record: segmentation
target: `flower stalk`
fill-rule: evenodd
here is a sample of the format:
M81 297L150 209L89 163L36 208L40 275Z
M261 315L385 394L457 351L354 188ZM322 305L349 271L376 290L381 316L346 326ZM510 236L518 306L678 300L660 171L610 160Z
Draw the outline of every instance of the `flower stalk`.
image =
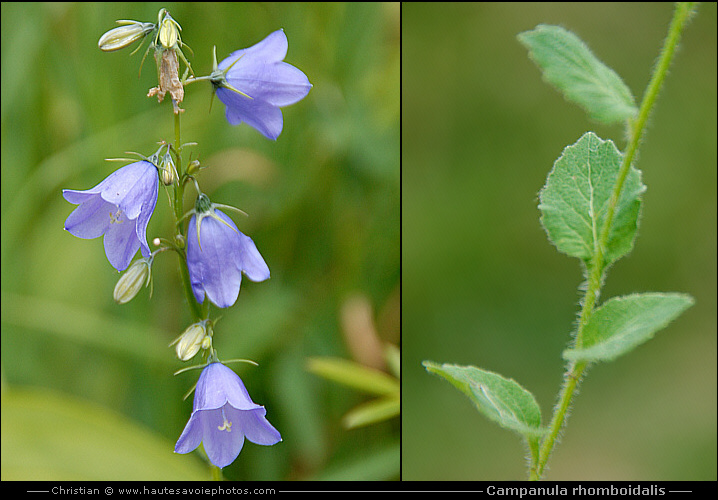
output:
M241 451L245 438L262 445L273 445L281 440L280 433L265 419L266 409L252 401L240 378L220 361L212 342L216 320L210 319L210 302L221 308L232 306L238 298L242 273L255 282L269 279L269 268L251 239L239 231L232 220L218 208L239 210L222 204L213 204L200 190L196 176L201 168L197 160L183 164L183 147L181 133L181 109L186 83L209 80L221 100L227 105L227 119L230 124L245 122L270 139L276 140L284 125L280 107L295 103L307 95L311 87L306 75L283 60L287 50L287 40L282 30L276 31L255 46L235 52L218 66L215 57L213 75L196 78L182 50L181 27L164 8L159 11L156 24L124 20L117 21L120 26L106 32L99 40L98 47L105 52L118 50L146 37L150 40L140 67L151 49L156 63L158 83L147 95L157 97L161 103L168 92L172 99L174 142L161 141L159 149L149 158L139 154L142 159L117 170L93 188L83 191L63 190L66 200L79 206L66 218L65 229L76 237L88 239L103 236L106 255L111 265L119 271L127 269L139 248L143 257L135 261L118 282L113 293L116 302L123 304L134 298L142 287L152 284L151 266L155 255L166 250L177 252L180 279L192 322L172 344L180 361L189 361L200 353L204 367L197 383L193 412L175 447L176 453L189 453L203 443L214 479L222 479L221 468L231 464ZM154 245L161 247L151 253L147 241L147 227L156 205L160 181L166 189L175 221L173 238L153 238ZM183 215L185 187L190 180L194 182L198 195L194 211ZM246 101L241 102L226 98L224 91L232 92ZM180 59L186 67L180 78ZM238 87L253 93L252 97Z
M587 269L588 277L587 289L584 295L574 342L577 349L582 346L584 330L597 303L606 269L604 254L618 201L628 173L645 131L645 126L666 75L682 33L695 7L696 3L677 3L672 20L658 61L644 95L637 119L627 124L629 131L629 141L610 200L605 221L600 233L595 254ZM549 427L549 432L541 444L538 461L531 465L529 473L531 480L540 480L560 431L567 421L569 408L576 390L589 363L580 361L571 361L564 376L564 382Z

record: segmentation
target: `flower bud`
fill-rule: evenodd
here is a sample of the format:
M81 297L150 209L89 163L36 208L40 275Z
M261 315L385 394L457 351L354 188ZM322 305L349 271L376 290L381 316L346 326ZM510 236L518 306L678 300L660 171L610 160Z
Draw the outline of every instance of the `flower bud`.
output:
M121 49L129 45L135 41L144 37L155 29L155 25L151 23L144 23L136 21L119 20L117 24L122 24L122 26L112 29L102 35L98 42L98 47L103 51L108 52Z
M187 169L187 173L191 175L199 171L200 169L200 162L197 160L192 160L189 164Z
M177 338L170 345L176 345L176 352L179 359L183 361L187 361L196 355L200 348L206 348L205 345L211 345L211 339L207 340L209 338L206 329L206 320L190 326Z
M150 283L151 275L151 259L143 258L134 262L126 272L121 277L118 281L114 290L114 300L119 304L123 304L128 302L135 297L143 285L146 286Z
M171 155L168 151L163 157L161 164L159 168L159 174L161 180L165 186L169 186L173 184L177 181L178 175Z
M165 13L165 17L161 22L158 35L158 38L162 46L167 49L174 48L179 39L179 24L167 13Z

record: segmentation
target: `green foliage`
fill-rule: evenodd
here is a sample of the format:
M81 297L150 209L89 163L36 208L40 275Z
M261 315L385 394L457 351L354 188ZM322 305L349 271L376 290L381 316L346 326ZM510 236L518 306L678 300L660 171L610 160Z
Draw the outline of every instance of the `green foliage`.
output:
M640 102L673 8L670 3L571 4L561 3L406 3L402 5L402 395L402 477L417 481L515 480L524 478L521 441L477 412L466 397L443 380L427 374L421 360L480 366L517 380L537 397L547 426L566 362L560 357L569 342L583 281L579 261L557 251L538 222L538 192L564 147L573 144L589 129L624 152L627 138L622 123L588 125L586 113L542 81L541 74L515 36L541 22L560 25L581 36L598 57L617 72ZM648 190L643 196L638 235L631 253L613 263L597 306L611 297L646 291L688 291L697 303L650 341L616 363L593 366L572 405L574 409L549 464L549 480L716 479L716 214L716 7L716 3L703 3L685 33L661 92L636 161ZM661 409L644 425L657 403Z
M541 427L541 415L540 408L533 395L512 379L507 379L498 374L471 366L460 366L452 364L439 364L429 361L424 361L423 365L428 371L441 376L466 395L476 406L480 412L503 427L515 431L524 436L529 440L533 440L545 432Z
M645 293L612 298L595 310L584 330L582 346L564 350L563 357L568 360L593 362L598 361L609 361L632 350L639 345L653 337L654 333L666 326L694 303L693 298L685 294L669 293Z
M395 417L400 414L400 397L399 370L395 372L393 377L381 371L344 359L322 358L312 358L308 360L308 371L324 378L367 393L379 396L378 398L364 403L350 410L342 419L346 428L351 429L375 423ZM399 350L392 346L385 349L385 356L388 358L395 355ZM387 359L387 364L392 365Z
M636 109L632 95L618 75L601 63L575 35L559 27L540 25L533 31L520 34L518 38L529 50L531 57L543 71L546 79L564 93L566 97L584 107L591 117L608 123L625 120L629 142L625 156L611 141L604 141L592 132L587 132L574 144L565 148L560 158L556 161L540 194L541 222L549 238L559 251L583 260L587 277L573 347L563 352L569 362L549 428L542 430L540 409L533 395L512 380L472 366L440 365L430 361L422 362L426 369L443 377L470 398L480 412L501 426L518 432L526 437L530 449L529 477L535 481L541 478L560 431L566 420L571 402L585 369L590 362L611 360L630 351L651 337L693 304L693 298L684 294L639 294L613 299L596 308L606 271L613 262L631 251L638 227L642 193L647 189L641 182L641 173L630 164L637 150L646 121L687 18L684 6L679 5L664 45L661 60L653 76L640 111Z
M604 225L612 193L617 180L623 156L610 140L604 141L591 132L587 132L575 144L565 148L560 158L556 161L540 194L541 222L550 239L559 251L587 262L595 256L599 244L598 237ZM608 264L630 252L636 234L641 203L641 195L647 188L642 184L640 171L631 167L626 183L622 191L612 223L607 248L603 250Z
M630 90L616 73L600 61L576 35L558 26L538 25L534 30L518 34L519 41L529 49L529 55L542 70L545 79L561 91L567 98L585 109L591 118L606 123L618 122L632 118L637 114L634 98Z

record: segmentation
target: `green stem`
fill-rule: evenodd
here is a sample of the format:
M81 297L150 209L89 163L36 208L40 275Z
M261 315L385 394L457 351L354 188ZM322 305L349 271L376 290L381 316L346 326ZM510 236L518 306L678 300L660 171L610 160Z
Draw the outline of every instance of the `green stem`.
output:
M601 251L605 248L609 234L608 228L610 227L622 188L645 131L645 125L654 105L666 75L683 30L697 3L688 3L682 2L676 4L673 18L661 52L660 58L644 95L637 119L633 123L629 134L630 140L619 171L618 180L609 203L606 220L602 231L599 247Z
M174 186L174 200L173 200L175 220L176 235L181 237L186 242L185 227L184 223L176 224L183 218L184 192L184 187L182 167L182 157L180 119L180 113L174 113L174 130L175 140L174 149L176 156L176 163L178 170L178 179ZM186 243L184 249L178 253L179 259L179 268L184 294L193 316L194 321L199 321L207 318L209 310L207 306L209 301L205 300L205 304L201 305L196 300L193 293L189 276L189 272L186 260ZM222 470L213 464L209 463L212 479L216 481L222 481Z
M581 347L583 339L583 333L596 304L602 287L605 270L604 254L620 194L644 133L647 120L654 105L684 28L695 7L695 3L678 3L657 65L644 95L637 118L630 126L629 141L610 200L605 221L600 233L596 250L588 268L588 279L586 293L583 299L575 339L575 347ZM549 432L542 442L537 463L531 468L530 479L537 480L541 477L560 431L566 423L572 399L587 366L587 362L570 362L564 377L564 382L549 427Z
M215 481L222 481L223 479L222 473L222 469L216 466L212 465L210 465L210 467L212 475L212 480Z
M183 216L184 202L184 184L181 180L182 176L181 138L180 125L180 113L174 113L175 142L174 149L176 156L176 163L178 170L179 178L174 187L174 206L175 222L179 221ZM192 289L186 259L186 243L183 253L178 253L179 259L179 270L185 296L194 320L197 321L204 319L202 307L195 299ZM176 225L177 235L182 237L186 241L184 228L184 224Z

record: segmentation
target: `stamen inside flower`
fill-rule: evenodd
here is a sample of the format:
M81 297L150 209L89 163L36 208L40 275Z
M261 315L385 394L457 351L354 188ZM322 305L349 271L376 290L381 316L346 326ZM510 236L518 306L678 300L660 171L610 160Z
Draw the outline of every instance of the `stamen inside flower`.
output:
M112 212L109 213L110 217L110 222L111 224L116 223L118 224L123 222L121 219L122 215L122 211L118 208L116 213L112 213Z
M222 431L225 430L229 433L231 430L232 423L227 420L224 410L222 407L221 411L223 420L223 424L222 426L218 426L218 430Z

